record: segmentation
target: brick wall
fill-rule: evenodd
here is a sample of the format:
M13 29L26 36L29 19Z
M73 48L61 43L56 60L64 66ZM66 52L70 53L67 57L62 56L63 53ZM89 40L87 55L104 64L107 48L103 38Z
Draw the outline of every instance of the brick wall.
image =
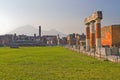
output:
M112 25L110 26L106 26L101 29L101 44L104 46L109 46L110 47L115 45L116 46L120 46L120 25Z
M113 41L113 45L120 46L120 25L113 25L112 28L113 32L112 30L113 33L112 34Z
M111 26L106 26L102 28L101 31L101 44L104 46L111 46L112 44L112 39Z

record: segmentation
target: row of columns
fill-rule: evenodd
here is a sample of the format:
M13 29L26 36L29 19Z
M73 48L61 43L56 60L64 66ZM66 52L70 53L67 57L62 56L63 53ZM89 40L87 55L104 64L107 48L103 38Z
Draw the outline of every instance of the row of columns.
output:
M101 19L98 18L98 19L92 21L86 24L86 51L92 51L96 48L97 51L101 46Z

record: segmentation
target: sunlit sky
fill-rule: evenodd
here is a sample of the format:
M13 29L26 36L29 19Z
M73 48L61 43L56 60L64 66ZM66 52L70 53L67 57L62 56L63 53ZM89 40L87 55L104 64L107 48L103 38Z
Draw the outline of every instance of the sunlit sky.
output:
M103 11L103 15L102 26L105 26L115 24L120 24L120 0L0 0L0 34L4 34L18 27L26 25L31 25L37 28L39 24L40 25L41 25L43 30L49 30L54 29L66 34L73 33L80 33L85 32L84 18L88 17L90 15L94 12L98 10Z

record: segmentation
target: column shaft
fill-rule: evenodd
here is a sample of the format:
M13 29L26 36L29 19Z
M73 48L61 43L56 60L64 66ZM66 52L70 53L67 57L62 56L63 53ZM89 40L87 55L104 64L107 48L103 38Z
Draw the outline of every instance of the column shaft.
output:
M101 21L102 20L98 19L96 21L96 30L95 34L96 38L96 49L97 51L99 47L100 49L101 45Z
M90 25L90 48L94 48L95 46L95 28L93 20Z
M86 51L89 51L90 49L90 27L88 23L86 26Z

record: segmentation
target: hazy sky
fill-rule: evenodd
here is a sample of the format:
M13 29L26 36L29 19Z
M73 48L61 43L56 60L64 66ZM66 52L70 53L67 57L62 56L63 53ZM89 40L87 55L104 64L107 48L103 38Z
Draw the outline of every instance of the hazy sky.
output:
M119 24L120 22L120 0L0 0L0 34L3 34L8 32L18 27L26 25L31 25L37 28L39 26L37 25L42 25L42 29L45 30L47 30L54 29L67 34L75 32L76 33L81 33L85 31L84 18L89 16L90 15L94 12L98 10L99 10L103 11L103 15L102 26L115 24Z

